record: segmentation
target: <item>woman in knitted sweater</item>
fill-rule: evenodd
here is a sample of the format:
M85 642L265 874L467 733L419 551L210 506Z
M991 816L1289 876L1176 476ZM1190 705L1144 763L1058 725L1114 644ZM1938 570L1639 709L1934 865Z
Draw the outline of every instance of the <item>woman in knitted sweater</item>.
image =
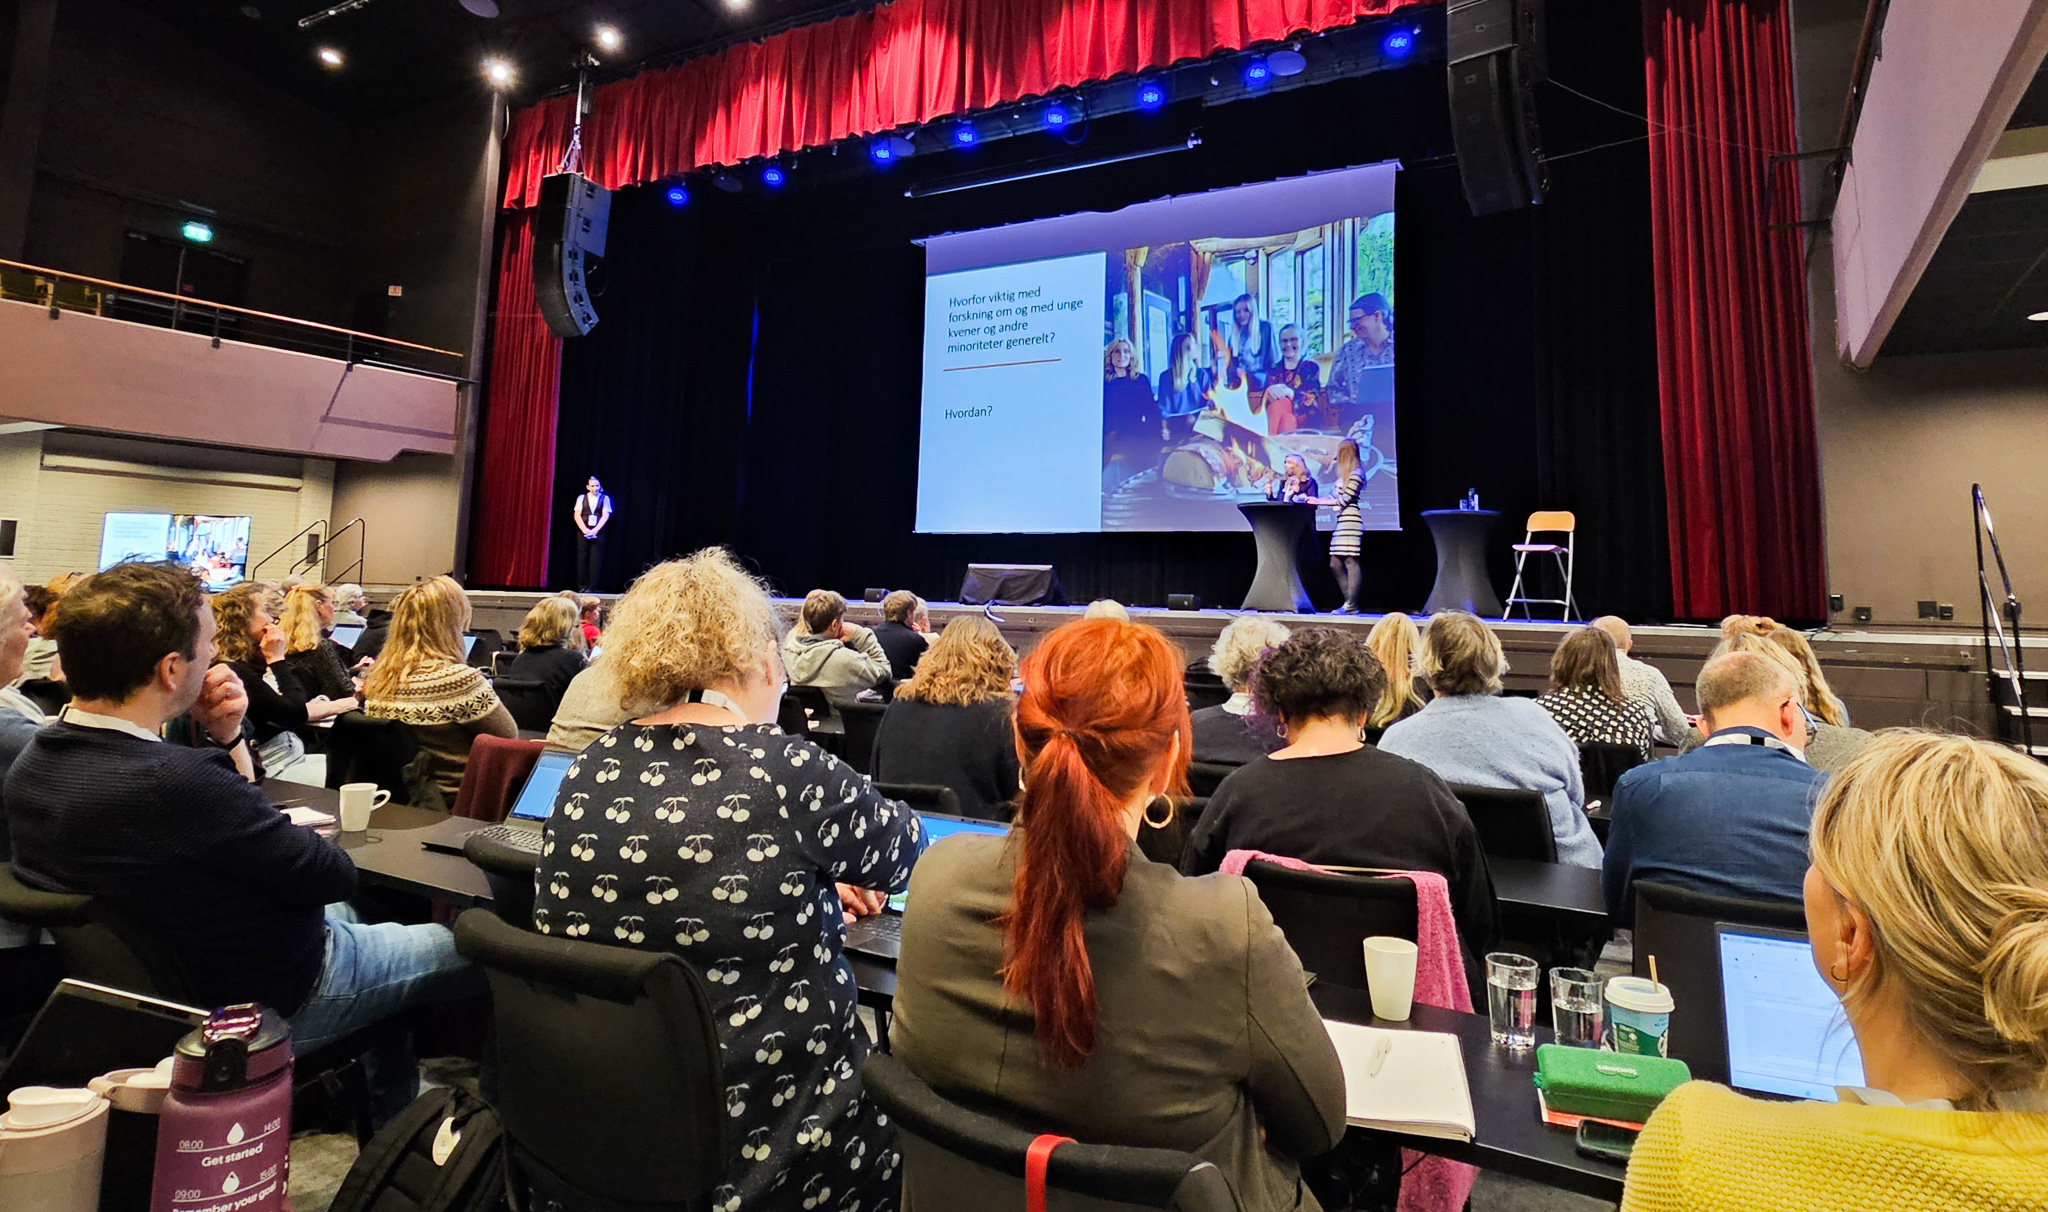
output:
M1989 742L1899 729L1879 734L1830 781L1813 818L1804 905L1816 967L1841 998L1869 1086L1840 1089L1838 1103L1764 1103L1700 1081L1682 1086L1652 1115L1629 1164L1622 1212L1725 1212L1761 1208L1822 1212L2048 1208L2048 842L2048 771L2029 758Z
M465 664L460 638L471 622L472 608L462 588L451 577L439 576L412 585L393 601L389 639L364 681L365 711L373 718L396 719L410 726L427 758L426 773L441 795L452 803L463 776L471 743L479 733L515 739L518 727L480 671Z

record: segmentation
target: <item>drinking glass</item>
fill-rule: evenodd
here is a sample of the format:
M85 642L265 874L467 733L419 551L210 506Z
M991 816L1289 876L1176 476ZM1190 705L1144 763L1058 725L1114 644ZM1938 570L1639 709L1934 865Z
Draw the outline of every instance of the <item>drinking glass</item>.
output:
M1550 971L1553 1024L1557 1043L1566 1046L1596 1049L1601 1046L1604 1012L1603 981L1596 973L1581 968L1559 967Z
M1488 1003L1492 1043L1515 1049L1526 1049L1534 1046L1537 987L1540 969L1536 961L1528 957L1510 953L1491 953L1486 956Z

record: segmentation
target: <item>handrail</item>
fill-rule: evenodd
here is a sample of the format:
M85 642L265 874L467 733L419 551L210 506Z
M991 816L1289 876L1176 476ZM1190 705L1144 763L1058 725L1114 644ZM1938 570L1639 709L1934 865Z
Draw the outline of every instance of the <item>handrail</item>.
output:
M2018 714L2023 751L2032 757L2031 712L2026 700L2023 642L2020 624L2022 608L2011 581L1980 484L1972 484L1973 524L1983 625L1987 682L1995 709L1999 671L1992 666L1992 646L1995 637L2010 682ZM1989 537L1994 563L2000 575L2004 594L2003 608L2012 630L2010 644L1995 609L1984 557L1984 540Z
M117 290L125 293L168 300L178 307L199 307L303 327L386 345L397 346L449 357L465 357L463 353L296 318L236 306L189 298L176 294L8 260L0 259L0 267Z
M272 560L282 554L307 533L327 525L327 519L318 519L302 528L254 566L246 574L249 579L255 579L256 575ZM304 557L300 557L293 560L289 575L296 572Z
M365 563L367 543L367 523L359 515L339 529L329 534L325 542L316 550L314 562L325 563L327 549L339 538L353 529L361 529L358 556L353 563L344 567L342 576L323 574L324 583L331 585L346 581L348 572L360 572Z

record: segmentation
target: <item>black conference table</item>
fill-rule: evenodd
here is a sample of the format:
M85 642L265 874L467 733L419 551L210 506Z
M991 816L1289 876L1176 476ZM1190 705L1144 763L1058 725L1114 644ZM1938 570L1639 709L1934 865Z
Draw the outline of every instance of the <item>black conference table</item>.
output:
M1502 618L1502 604L1486 571L1486 545L1501 515L1497 510L1422 510L1421 515L1431 530L1437 554L1437 576L1422 613L1432 615L1445 610L1463 610L1483 618Z

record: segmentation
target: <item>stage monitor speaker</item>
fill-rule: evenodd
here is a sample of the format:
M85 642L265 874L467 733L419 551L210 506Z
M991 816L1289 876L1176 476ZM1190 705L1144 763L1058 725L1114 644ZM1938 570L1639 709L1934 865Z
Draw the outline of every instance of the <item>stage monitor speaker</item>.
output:
M863 596L865 601L869 603L879 603L888 595L889 591L883 588L870 587L865 589Z
M1469 207L1476 216L1539 204L1548 190L1536 113L1535 87L1546 77L1543 0L1449 0L1446 11L1448 50L1447 82L1457 160Z
M1196 595L1190 594L1169 594L1167 598L1167 606L1169 610L1186 611L1198 611L1202 609L1201 599Z
M547 325L558 337L571 338L585 335L599 321L588 288L587 276L590 262L601 258L605 250L611 194L578 173L559 173L543 177L535 221L533 268L537 305Z

